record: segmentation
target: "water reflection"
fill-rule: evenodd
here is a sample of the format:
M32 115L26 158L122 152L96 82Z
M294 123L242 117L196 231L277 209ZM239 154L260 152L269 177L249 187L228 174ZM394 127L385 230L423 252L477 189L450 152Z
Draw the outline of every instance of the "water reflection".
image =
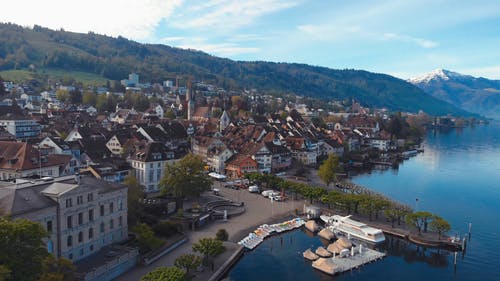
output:
M392 236L388 235L387 234L385 243L379 246L379 250L385 251L388 255L401 257L408 263L425 263L433 267L438 267L444 268L448 267L449 263L449 258L453 253L443 250L418 246L406 240Z

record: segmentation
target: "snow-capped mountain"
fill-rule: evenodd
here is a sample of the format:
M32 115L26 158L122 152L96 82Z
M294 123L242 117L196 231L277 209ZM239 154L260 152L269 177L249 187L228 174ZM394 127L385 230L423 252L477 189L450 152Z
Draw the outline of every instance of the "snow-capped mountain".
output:
M414 78L410 78L408 81L413 84L426 83L428 83L433 80L440 80L461 79L474 79L474 77L467 75L463 75L459 73L450 71L448 70L440 69L436 69L429 73Z
M409 82L415 85L436 98L446 101L456 106L471 112L477 113L481 115L500 119L500 80L490 80L482 77L477 78L469 75L465 75L447 70L441 69L437 69L429 73L415 78L408 79Z

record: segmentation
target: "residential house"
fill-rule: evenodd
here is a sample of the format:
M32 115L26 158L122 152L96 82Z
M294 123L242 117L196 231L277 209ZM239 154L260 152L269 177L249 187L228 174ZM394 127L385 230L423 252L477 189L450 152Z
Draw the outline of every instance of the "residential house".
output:
M226 170L225 174L231 178L239 178L243 177L246 173L257 172L259 168L258 162L251 157L247 155L236 154L226 161Z
M159 142L148 142L150 143L136 145L134 152L128 160L132 168L133 172L139 183L143 186L146 193L153 193L159 191L159 184L161 179L164 175L165 166L169 163L173 163L175 158L175 153L167 149L165 145Z
M45 176L54 177L64 176L72 156L70 155L54 154L50 155L44 154L32 145L27 143L19 142L0 141L0 180L10 180L20 178L26 178L35 177L40 178Z

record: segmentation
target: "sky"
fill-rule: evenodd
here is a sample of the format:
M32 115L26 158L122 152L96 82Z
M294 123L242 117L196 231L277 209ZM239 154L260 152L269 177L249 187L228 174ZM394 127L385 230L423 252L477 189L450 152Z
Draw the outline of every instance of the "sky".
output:
M358 0L354 1L338 0L79 0L1 0L0 22L10 22L26 26L37 24L45 27L85 33L89 31L112 36L121 36L144 43L158 43L177 47L201 50L210 54L235 60L258 60L302 63L339 69L349 68L389 74L404 79L421 75L439 67L460 73L500 80L500 1L496 0L431 0Z

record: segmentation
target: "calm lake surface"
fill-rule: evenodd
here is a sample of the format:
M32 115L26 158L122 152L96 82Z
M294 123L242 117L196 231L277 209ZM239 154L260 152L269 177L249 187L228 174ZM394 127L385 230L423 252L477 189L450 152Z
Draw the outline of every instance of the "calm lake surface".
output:
M311 237L302 231L295 231L268 239L253 251L246 254L229 273L230 280L238 281L253 280L438 280L500 280L500 122L444 132L429 132L425 142L425 152L404 162L397 170L376 171L354 177L351 181L370 188L415 208L438 214L450 222L453 229L449 234L466 234L468 221L472 223L472 234L465 254L459 253L456 268L453 263L453 253L418 247L402 240L389 237L380 250L387 252L387 257L380 261L369 264L357 270L333 277L325 275L313 269L309 263L302 258L302 252L310 247L314 249L323 243L316 237Z

